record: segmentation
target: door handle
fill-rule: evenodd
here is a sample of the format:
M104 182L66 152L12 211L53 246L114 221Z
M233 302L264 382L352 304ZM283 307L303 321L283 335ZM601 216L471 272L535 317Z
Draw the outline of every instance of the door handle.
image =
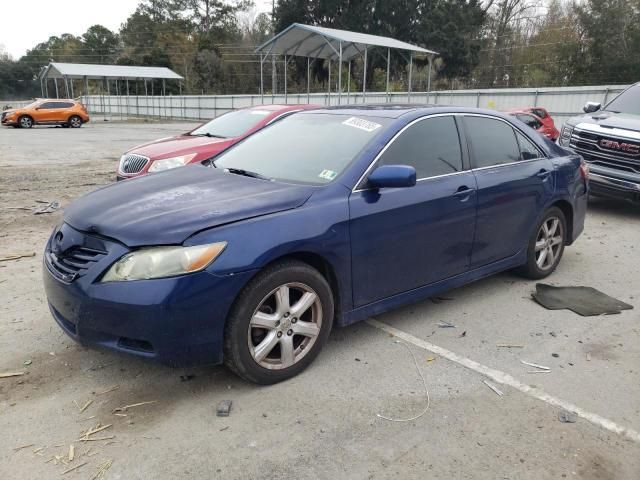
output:
M453 194L454 196L459 198L464 197L468 197L474 193L475 189L470 188L465 185L459 187L455 193Z
M545 169L541 169L536 175L538 177L543 179L547 179L551 173L551 172Z

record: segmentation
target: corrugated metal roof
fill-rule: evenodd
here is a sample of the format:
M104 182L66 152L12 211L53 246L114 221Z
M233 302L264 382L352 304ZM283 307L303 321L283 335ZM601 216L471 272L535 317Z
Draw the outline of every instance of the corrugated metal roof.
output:
M183 79L183 77L165 67L128 66L116 65L81 64L51 62L42 73L44 78L61 78L65 77L74 78L82 78L86 77L90 79L110 78L129 79Z
M338 59L339 44L342 43L343 57L345 61L362 54L367 46L375 46L436 55L437 52L391 38L343 30L294 23L290 26L256 49L257 52L328 59Z

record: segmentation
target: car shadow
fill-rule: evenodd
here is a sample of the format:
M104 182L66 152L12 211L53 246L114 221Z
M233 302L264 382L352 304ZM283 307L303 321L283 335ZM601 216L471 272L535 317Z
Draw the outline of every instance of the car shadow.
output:
M640 202L634 202L611 198L590 196L588 208L588 212L595 212L622 219L640 219Z

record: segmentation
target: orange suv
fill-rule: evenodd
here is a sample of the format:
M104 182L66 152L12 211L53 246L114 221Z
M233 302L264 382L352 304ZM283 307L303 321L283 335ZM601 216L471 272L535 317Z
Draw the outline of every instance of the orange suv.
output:
M61 125L65 127L78 128L90 120L87 110L80 102L73 100L51 99L37 99L36 101L22 108L10 109L1 112L0 121L1 125L12 126L15 128L30 128L34 125Z

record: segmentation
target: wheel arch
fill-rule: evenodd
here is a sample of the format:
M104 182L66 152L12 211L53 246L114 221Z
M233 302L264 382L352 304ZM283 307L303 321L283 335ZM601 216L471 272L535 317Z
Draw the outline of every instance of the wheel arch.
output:
M324 277L332 291L334 298L334 325L339 322L339 318L342 311L342 297L340 289L340 285L336 270L329 260L317 253L306 251L296 251L287 253L279 257L273 259L261 269L261 271L277 263L288 260L297 260L310 266L316 270Z
M565 217L567 232L566 239L566 245L570 245L572 243L573 235L573 222L574 216L573 207L569 201L561 199L551 204L549 208L556 207L560 209L563 213Z

